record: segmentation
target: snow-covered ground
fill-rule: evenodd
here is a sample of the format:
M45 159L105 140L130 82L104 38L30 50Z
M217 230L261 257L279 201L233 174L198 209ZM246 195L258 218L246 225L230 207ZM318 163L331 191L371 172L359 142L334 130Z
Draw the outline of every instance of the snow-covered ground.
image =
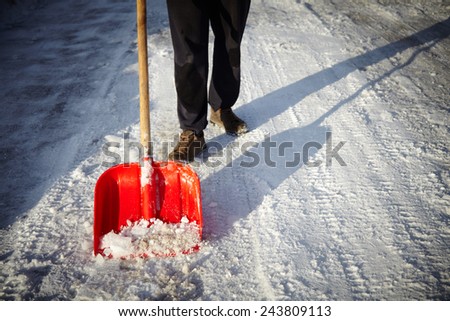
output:
M0 300L450 300L450 160L449 156L450 110L450 5L449 1L339 0L333 1L253 0L243 46L243 86L235 111L247 121L252 131L239 139L225 135L215 126L205 130L210 149L192 165L201 179L205 238L198 253L167 258L109 260L92 254L93 192L98 177L114 162L120 149L132 160L137 158L136 148L124 148L124 135L134 145L139 137L135 2L123 0L74 1L18 0L14 6L5 1L0 3L0 95L4 111L0 119L2 181L0 185ZM163 159L165 146L178 132L172 56L165 1L148 1L149 51L152 127L156 158Z

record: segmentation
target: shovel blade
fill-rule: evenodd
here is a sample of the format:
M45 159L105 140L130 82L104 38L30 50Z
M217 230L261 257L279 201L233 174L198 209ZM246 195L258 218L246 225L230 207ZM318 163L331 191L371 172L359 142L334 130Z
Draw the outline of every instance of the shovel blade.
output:
M121 164L110 168L100 176L95 187L94 200L94 235L93 242L94 254L103 254L100 243L102 236L112 231L119 233L122 227L128 225L128 221L135 222L141 219L148 219L155 218L167 223L179 223L184 216L191 222L195 222L199 229L199 239L201 239L202 229L202 215L200 181L197 175L189 166L178 162L169 161L167 162L152 162L150 170L145 173L149 178L142 179L141 171L143 170L139 163Z

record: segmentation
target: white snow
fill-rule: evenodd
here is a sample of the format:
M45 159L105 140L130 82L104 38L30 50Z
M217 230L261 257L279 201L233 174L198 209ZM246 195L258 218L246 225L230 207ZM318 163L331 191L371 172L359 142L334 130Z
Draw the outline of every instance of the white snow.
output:
M200 247L201 240L199 234L199 228L195 222L191 222L184 216L179 223L167 223L157 219L153 219L147 220L143 219L133 223L129 221L127 225L122 227L121 231L116 234L113 230L102 237L100 248L104 250L103 253L106 257L122 258L172 256L192 253Z
M142 188L146 185L150 184L153 171L153 167L152 166L151 161L146 160L143 162L143 166L141 166L141 172L140 176L141 188Z
M191 165L201 180L203 212L203 238L199 252L171 257L111 259L93 255L93 192L98 177L114 164L139 160L139 121L135 7L134 0L63 1L32 0L0 3L0 94L4 109L0 121L2 183L0 187L0 300L450 300L450 210L449 107L450 7L446 1L378 1L340 0L333 1L253 0L242 48L242 86L235 112L247 121L251 131L240 138L226 136L219 127L209 126L204 133L210 148ZM152 133L156 161L165 159L179 133L173 75L173 54L164 0L154 0L148 7L148 36ZM118 256L130 254L133 237L111 235L119 244Z

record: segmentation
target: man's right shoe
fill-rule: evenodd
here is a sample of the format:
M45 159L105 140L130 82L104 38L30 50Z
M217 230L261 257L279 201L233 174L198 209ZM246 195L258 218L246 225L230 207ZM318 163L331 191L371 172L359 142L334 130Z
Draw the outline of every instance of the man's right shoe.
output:
M202 131L200 134L196 135L194 131L190 130L184 130L180 135L179 141L172 152L169 155L169 160L185 162L192 162L196 156L202 152L206 147L204 136Z
M211 109L210 122L220 127L224 128L227 134L238 136L248 132L248 128L246 123L241 119L235 115L231 108L223 108L225 109L219 108L216 112L212 107Z

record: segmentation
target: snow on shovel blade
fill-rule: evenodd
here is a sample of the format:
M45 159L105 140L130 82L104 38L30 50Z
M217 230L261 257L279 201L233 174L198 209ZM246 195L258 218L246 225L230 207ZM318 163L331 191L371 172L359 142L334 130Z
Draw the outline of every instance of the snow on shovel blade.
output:
M179 224L184 219L191 223L197 223L200 242L202 234L202 216L200 183L197 175L189 166L178 162L169 161L167 162L145 162L145 166L141 167L139 163L121 164L110 168L100 176L95 187L94 200L94 254L108 255L101 246L101 238L111 232L118 233L125 227L143 220L154 222L160 222L172 224ZM182 253L186 253L198 250L198 244L191 249ZM159 253L164 257L167 253Z

